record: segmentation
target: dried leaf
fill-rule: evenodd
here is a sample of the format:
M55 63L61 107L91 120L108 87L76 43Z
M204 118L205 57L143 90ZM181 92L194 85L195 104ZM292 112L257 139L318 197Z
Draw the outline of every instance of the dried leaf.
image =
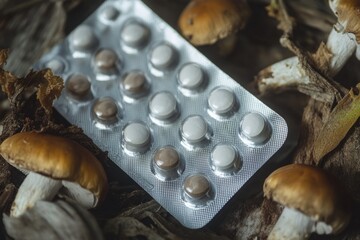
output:
M15 83L17 79L14 75L9 72L2 69L3 65L5 64L8 57L8 50L4 49L0 49L0 82L2 91L8 95L8 96L12 96L15 92L15 90L14 83Z
M325 102L332 103L336 100L338 102L347 91L342 85L334 81L331 77L326 75L326 70L322 69L323 63L318 63L316 58L313 57L312 53L303 47L301 43L299 35L301 29L298 25L297 19L290 15L287 2L283 0L272 0L270 6L267 8L268 14L278 20L278 28L284 32L280 40L280 43L295 54L298 58L301 69L301 75L309 77L309 82L303 83L300 81L295 81L296 85L292 83L287 84L283 82L277 86L274 84L269 89L270 91L276 88L278 92L282 90L280 86L286 86L286 89L291 89L295 88L299 91L310 96L315 99ZM262 83L262 77L261 75L255 78L262 92L267 91L267 84ZM316 55L328 55L328 49L321 46L318 51L323 51L325 53L319 52Z
M314 161L318 164L321 159L328 153L337 147L337 146L342 140L346 135L352 126L356 123L360 116L360 82L355 88L351 89L347 95L340 101L331 113L328 119L322 128L314 143L313 153Z
M50 69L46 69L38 72L30 72L25 78L26 81L31 83L32 85L37 87L37 91L36 95L41 105L47 113L51 113L52 109L53 101L60 96L61 92L63 88L63 80L59 76L55 76Z
M17 96L21 95L24 89L30 89L35 88L37 89L36 94L37 98L47 114L50 114L52 110L52 105L54 100L59 97L63 88L63 80L59 76L55 76L50 69L47 69L39 71L31 71L23 78L18 78L11 73L0 68L0 82L3 92L5 92L10 100L14 103L17 101ZM6 61L8 54L7 50L0 50L0 66L2 66Z
M288 14L284 3L283 0L271 0L270 4L268 5L266 9L268 13L269 16L273 17L278 20L278 28L284 32L285 34L292 33L295 23L295 19Z

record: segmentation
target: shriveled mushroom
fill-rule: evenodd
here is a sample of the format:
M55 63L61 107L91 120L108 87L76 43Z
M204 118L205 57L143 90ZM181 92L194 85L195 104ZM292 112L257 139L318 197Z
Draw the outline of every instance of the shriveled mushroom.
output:
M360 9L360 2L357 0L329 0L329 5L334 14L336 15L338 19L338 23L344 28L344 32L350 33L354 34L357 42L360 43L360 17L359 13Z
M347 61L354 53L360 42L360 16L358 13L360 10L360 3L356 0L329 0L329 4L334 14L338 17L338 21L334 26L328 37L326 48L320 49L323 53L316 57L319 62L322 61L327 63L326 69L323 69L329 77L333 77L341 70ZM300 65L298 57L292 57L274 64L266 68L259 73L257 78L260 92L282 88L294 88L301 84L307 85L310 81L310 79ZM359 49L357 56L360 60L360 51ZM328 56L329 60L320 59Z
M250 14L249 8L243 0L235 2L235 0L192 0L183 11L180 16L178 22L181 32L191 43L198 46L212 44L219 40L236 33L240 29L244 27Z
M333 57L331 64L335 70L338 64L341 70L341 68L350 56L354 53L356 46L359 46L360 42L360 17L359 13L360 9L360 2L357 0L329 0L329 5L331 9L338 19L338 22L333 26L338 34L330 34L329 41L335 43L332 47L332 49L338 49L339 57L339 62L341 63L336 63ZM352 40L349 42L343 42L342 38L342 34L347 36ZM334 72L334 76L335 74L338 72Z
M319 234L336 234L343 230L347 225L350 220L350 206L343 189L335 178L323 170L315 167L301 164L291 164L278 169L274 172L265 180L264 187L264 195L269 198L285 206L283 211L268 238L271 240L307 239L313 231Z
M0 146L0 153L9 164L28 174L19 189L11 209L11 216L19 216L28 208L32 208L38 200L51 200L61 190L68 196L74 199L81 205L87 208L95 207L104 197L107 189L107 178L101 163L86 149L79 144L69 139L56 136L43 134L34 132L22 132L14 135L6 139Z

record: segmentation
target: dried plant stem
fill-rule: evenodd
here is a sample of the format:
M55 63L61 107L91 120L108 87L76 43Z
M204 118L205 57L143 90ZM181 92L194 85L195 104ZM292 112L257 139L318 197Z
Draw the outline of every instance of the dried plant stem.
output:
M309 85L312 81L310 77L299 62L299 58L295 56L281 61L270 66L261 71L258 75L257 78L258 89L260 93L264 95L271 91L272 92L278 92L291 89L295 89L310 95L312 94L309 92L302 91L303 85ZM340 32L333 28L329 35L328 41L325 47L320 47L318 52L316 53L315 60L321 69L327 76L332 77L336 75L340 71L347 61L355 51L356 47L356 43L348 34Z

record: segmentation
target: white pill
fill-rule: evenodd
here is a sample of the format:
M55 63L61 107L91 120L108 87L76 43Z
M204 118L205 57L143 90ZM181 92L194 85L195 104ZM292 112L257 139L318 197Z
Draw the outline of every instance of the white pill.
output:
M112 21L116 20L116 19L119 15L120 14L119 10L114 7L115 6L108 6L104 7L101 12L99 16L102 19L108 21Z
M54 73L59 74L63 73L64 69L65 71L65 66L64 62L59 59L55 58L56 59L53 59L46 63L46 68L50 68Z
M249 113L242 119L241 130L243 135L250 140L255 143L260 143L266 140L269 136L270 132L268 128L269 128L266 121L263 116L258 113Z
M127 45L134 46L138 46L145 42L148 36L149 32L149 30L144 26L136 22L130 22L132 23L128 23L122 30L121 34L121 38Z
M182 67L179 73L178 79L181 86L188 89L194 89L200 86L203 82L204 78L204 74L202 70L197 64L189 63Z
M211 110L218 114L223 114L228 112L232 110L235 104L235 98L234 94L230 91L226 89L219 88L212 91L208 99L208 104Z
M189 117L183 122L181 131L183 136L185 140L189 141L190 143L194 143L199 142L204 139L207 133L208 129L207 123L205 121L201 116L191 116Z
M175 98L171 93L167 92L160 92L153 96L150 101L149 106L150 112L155 118L160 119L167 119L173 116L177 111L177 103Z
M124 141L128 144L132 145L134 147L143 147L149 144L150 138L150 132L148 128L143 124L139 123L131 123L125 127L123 137L124 135Z
M81 25L75 29L70 38L71 40L71 45L75 50L84 51L89 50L94 47L97 41L97 39L91 27L90 27L86 25Z
M166 68L170 66L173 62L175 57L175 53L173 49L173 48L166 44L161 44L153 49L152 54L151 52L150 60L152 64L155 68Z
M214 167L220 170L225 170L231 168L234 164L237 158L236 151L232 146L228 145L218 145L213 149L211 157L212 163Z

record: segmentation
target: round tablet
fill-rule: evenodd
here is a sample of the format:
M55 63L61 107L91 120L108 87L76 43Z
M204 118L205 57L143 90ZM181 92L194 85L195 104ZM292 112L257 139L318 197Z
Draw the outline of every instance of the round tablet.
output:
M98 99L93 106L93 111L97 119L102 120L108 122L112 122L117 119L118 109L117 105L113 99L109 97L105 97Z
M242 121L241 128L242 134L247 138L255 143L259 143L264 141L265 140L269 137L269 131L267 123L264 117L258 113L248 113L248 114L244 116Z
M132 94L136 95L139 94L146 92L147 88L147 83L146 78L143 73L136 71L135 71L127 73L123 78L122 83L122 88L131 95Z
M121 32L121 38L124 43L130 46L136 47L142 45L147 40L149 35L149 31L148 28L141 24L137 22L128 22L124 27Z
M104 20L108 21L112 21L116 20L116 19L119 15L120 14L119 10L114 7L114 6L109 5L107 6L106 6L102 9L100 14L99 17Z
M213 150L211 156L212 165L216 168L220 170L225 170L231 168L234 164L237 158L236 150L231 146L229 145L217 145Z
M78 27L77 27L71 35L70 39L70 43L72 47L76 50L82 51L86 51L91 49L96 45L97 39L91 27L90 27L86 25L82 25Z
M204 176L200 175L194 175L187 177L184 182L184 190L190 197L195 198L201 198L203 197L209 192L210 188L210 184L208 180Z
M57 58L56 58L54 59L53 59L47 62L45 66L46 68L50 68L54 73L59 74L63 73L65 69L65 63L61 60Z
M155 161L156 166L163 170L170 170L175 168L179 165L180 159L180 157L178 153L174 148L170 147L165 147L156 151L154 158L154 163Z
M194 115L196 116L191 116L186 119L185 120L182 125L181 130L182 135L184 139L191 143L194 143L199 142L204 139L208 131L208 127L207 124L204 119L200 116Z
M189 89L195 89L197 88L203 83L204 79L204 74L202 70L199 65L192 63L190 63L185 65L180 69L178 77L179 82L181 87L183 87Z
M105 72L110 71L115 69L118 61L118 57L116 53L113 50L109 49L102 49L96 53L94 61L95 63L96 68L103 72Z
M220 88L213 90L210 94L208 101L209 108L214 112L218 114L223 114L227 113L232 110L235 104L235 98L234 93L226 89Z
M65 86L66 89L69 94L74 98L78 100L80 100L86 97L90 93L91 85L89 80L86 76L79 74L73 74L75 75L71 75L69 79L66 81Z
M149 103L149 107L151 115L158 119L168 119L173 116L177 111L177 103L175 98L171 93L167 92L159 92L152 97Z
M150 61L152 65L156 68L157 68L161 69L169 67L174 61L175 59L175 53L174 49L170 46L166 44L162 44L157 46L152 50L150 57Z
M125 143L126 143L134 147L140 147L138 148L144 147L149 144L150 140L150 132L149 130L144 124L140 123L129 123L125 128L123 134Z

